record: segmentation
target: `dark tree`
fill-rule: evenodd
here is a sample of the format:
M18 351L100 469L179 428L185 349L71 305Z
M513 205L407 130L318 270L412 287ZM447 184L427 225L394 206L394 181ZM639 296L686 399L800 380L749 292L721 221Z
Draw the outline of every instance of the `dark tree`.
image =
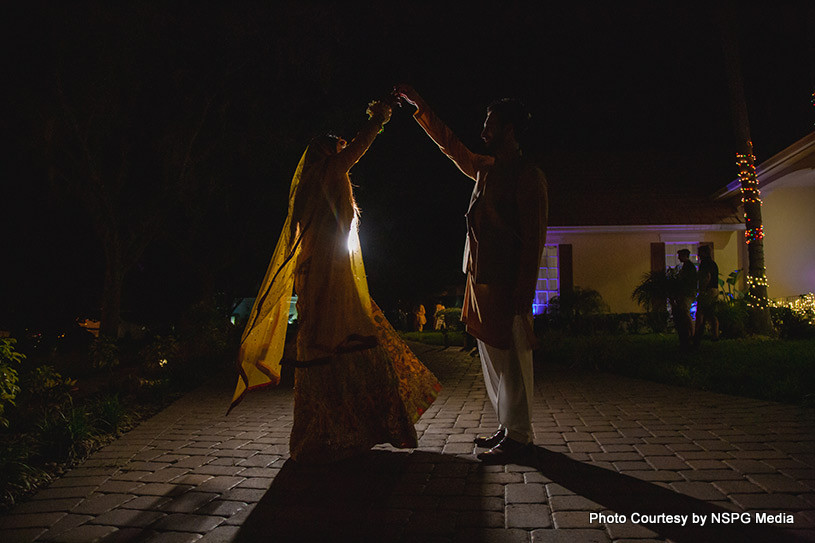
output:
M191 97L182 83L185 79L183 70L166 66L121 62L122 51L102 53L92 61L69 63L55 74L49 109L45 109L45 138L49 155L52 183L65 198L78 200L91 218L104 255L104 275L101 299L101 334L117 337L121 318L123 286L127 275L159 233L180 198L195 194L193 172L208 149L199 143L216 98L217 86ZM137 41L131 47L142 45Z

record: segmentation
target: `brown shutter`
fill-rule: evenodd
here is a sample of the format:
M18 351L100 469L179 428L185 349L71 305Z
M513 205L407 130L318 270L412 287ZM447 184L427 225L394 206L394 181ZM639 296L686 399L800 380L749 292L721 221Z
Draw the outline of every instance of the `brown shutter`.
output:
M573 267L572 244L558 244L558 264L559 290L560 294L573 290L574 285L573 280Z
M655 242L651 244L651 271L664 271L666 267L665 243L663 242Z

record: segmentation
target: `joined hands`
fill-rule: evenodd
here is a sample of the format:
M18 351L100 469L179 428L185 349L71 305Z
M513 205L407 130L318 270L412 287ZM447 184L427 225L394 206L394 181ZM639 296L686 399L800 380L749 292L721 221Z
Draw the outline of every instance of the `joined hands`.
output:
M408 103L417 108L419 108L420 103L422 102L422 98L410 84L401 83L396 85L395 85L392 92L396 96L398 100L403 100Z

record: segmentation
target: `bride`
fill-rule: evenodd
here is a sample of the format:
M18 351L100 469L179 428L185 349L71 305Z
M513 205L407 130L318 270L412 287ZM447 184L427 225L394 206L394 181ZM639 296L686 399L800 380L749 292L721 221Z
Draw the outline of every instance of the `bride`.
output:
M369 119L351 143L330 134L315 138L306 149L295 172L290 189L288 215L245 330L239 353L239 379L230 410L235 407L249 390L279 382L292 288L297 295L298 324L295 361L285 361L295 366L294 403L294 422L290 438L290 456L296 461L316 463L332 462L357 455L382 442L401 448L417 447L417 436L413 424L437 396L441 385L394 331L369 295L357 231L359 216L348 173L367 150L390 118L392 108L383 102L371 102L367 111Z

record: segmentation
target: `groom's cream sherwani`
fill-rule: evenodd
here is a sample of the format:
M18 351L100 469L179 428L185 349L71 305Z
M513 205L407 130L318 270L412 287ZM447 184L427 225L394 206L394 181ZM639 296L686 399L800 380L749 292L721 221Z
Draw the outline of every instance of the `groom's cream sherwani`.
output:
M521 156L512 161L501 162L492 157L471 152L431 110L420 107L415 114L416 120L439 147L475 184L467 214L467 237L464 254L463 270L468 276L462 315L468 332L478 339L487 392L496 410L501 425L507 428L509 437L522 442L530 441L532 437L530 410L533 384L532 367L532 349L534 342L531 318L531 310L546 233L548 206L546 179L540 169Z
M545 244L548 208L546 179L540 169L522 158L514 163L496 163L494 157L472 153L433 112L427 109L418 109L415 115L416 120L439 147L475 184L467 214L468 235L465 244L463 270L467 275L467 286L462 317L472 335L495 347L508 348L511 341L511 325L515 311L513 305L514 298L528 300L530 311L534 295L542 251Z

